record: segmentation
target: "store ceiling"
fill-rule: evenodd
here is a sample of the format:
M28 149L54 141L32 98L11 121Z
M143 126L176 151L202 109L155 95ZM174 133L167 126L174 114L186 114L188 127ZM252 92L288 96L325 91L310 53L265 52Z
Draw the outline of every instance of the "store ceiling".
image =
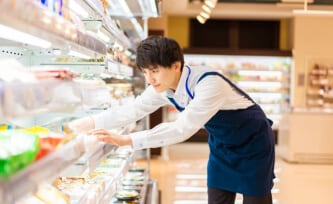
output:
M294 10L304 10L304 0L280 0L284 2L274 3L253 3L254 0L239 0L218 0L219 2L213 10L211 14L211 18L219 19L223 18L242 19L273 19L292 18L294 14L293 13ZM163 0L163 12L170 16L187 16L195 18L199 14L201 10L201 0ZM317 2L317 4L308 4L307 9L310 10L316 10L333 11L333 0L312 0ZM323 2L331 2L332 5L323 4ZM263 0L256 0L259 1L265 1ZM306 0L310 2L311 0Z
M292 2L302 2L306 1L306 0L219 0L216 2L221 3L227 3L225 2L232 3L275 3ZM329 5L333 5L333 1L331 0L307 0L307 1L309 3L318 4ZM202 2L205 0L189 0L189 2Z

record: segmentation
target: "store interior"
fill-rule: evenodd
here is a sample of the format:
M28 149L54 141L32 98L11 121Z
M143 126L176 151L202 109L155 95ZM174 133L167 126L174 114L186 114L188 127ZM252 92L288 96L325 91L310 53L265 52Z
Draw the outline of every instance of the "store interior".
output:
M27 0L2 0L0 4L0 204L93 203L178 204L207 204L206 168L209 151L207 143L208 136L204 128L182 143L164 147L138 151L134 151L129 147L120 148L100 142L85 135L72 133L66 125L70 121L130 102L147 87L142 73L135 68L135 50L139 42L150 35L161 35L173 38L179 42L183 49L186 63L191 66L208 66L217 69L248 93L257 102L272 121L275 139L276 158L274 186L272 192L274 204L331 204L333 200L330 195L333 190L333 139L332 135L333 113L333 34L333 2L329 0L131 0L55 0L51 1ZM123 134L146 129L163 122L175 121L178 113L174 107L168 106L160 109L143 120L111 131ZM237 194L235 204L242 204L242 196Z

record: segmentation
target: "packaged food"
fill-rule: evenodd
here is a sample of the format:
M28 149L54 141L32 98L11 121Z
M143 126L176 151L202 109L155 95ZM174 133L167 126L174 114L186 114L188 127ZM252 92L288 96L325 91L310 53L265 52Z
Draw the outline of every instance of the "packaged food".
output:
M0 131L0 179L1 177L5 178L8 177L22 169L34 161L39 148L38 143L38 136L30 133L18 130L7 130L5 131Z
M138 198L139 197L139 193L137 191L133 191L121 190L122 191L118 191L116 195L116 197L118 200L125 201L132 201Z

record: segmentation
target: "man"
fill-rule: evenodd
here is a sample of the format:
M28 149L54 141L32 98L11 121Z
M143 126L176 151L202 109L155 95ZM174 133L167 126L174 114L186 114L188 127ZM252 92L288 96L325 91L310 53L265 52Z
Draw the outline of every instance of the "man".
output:
M243 204L272 204L271 190L274 176L274 140L270 122L261 109L247 94L236 86L219 72L202 67L191 68L185 65L182 51L178 43L174 39L156 36L152 36L142 41L137 48L137 67L142 70L149 85L143 93L135 99L133 103L122 106L111 108L97 115L77 120L68 125L73 129L79 131L90 130L90 134L95 135L99 140L119 146L130 145L136 150L169 145L181 142L189 138L204 126L209 134L209 142L210 152L208 164L208 204L234 204L236 192L243 194ZM172 104L181 112L176 121L161 124L151 129L132 133L128 135L118 135L107 130L134 122L146 116L161 107Z

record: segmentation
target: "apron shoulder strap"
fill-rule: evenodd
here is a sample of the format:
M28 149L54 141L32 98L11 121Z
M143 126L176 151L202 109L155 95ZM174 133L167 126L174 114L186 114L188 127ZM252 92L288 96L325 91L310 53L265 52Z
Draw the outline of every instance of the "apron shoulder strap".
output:
M224 80L233 88L241 95L245 97L249 100L255 104L257 103L246 93L236 85L232 82L226 77L222 74L218 72L212 71L210 72L206 72L200 76L197 82L197 84L203 79L208 76L215 75L220 77Z

